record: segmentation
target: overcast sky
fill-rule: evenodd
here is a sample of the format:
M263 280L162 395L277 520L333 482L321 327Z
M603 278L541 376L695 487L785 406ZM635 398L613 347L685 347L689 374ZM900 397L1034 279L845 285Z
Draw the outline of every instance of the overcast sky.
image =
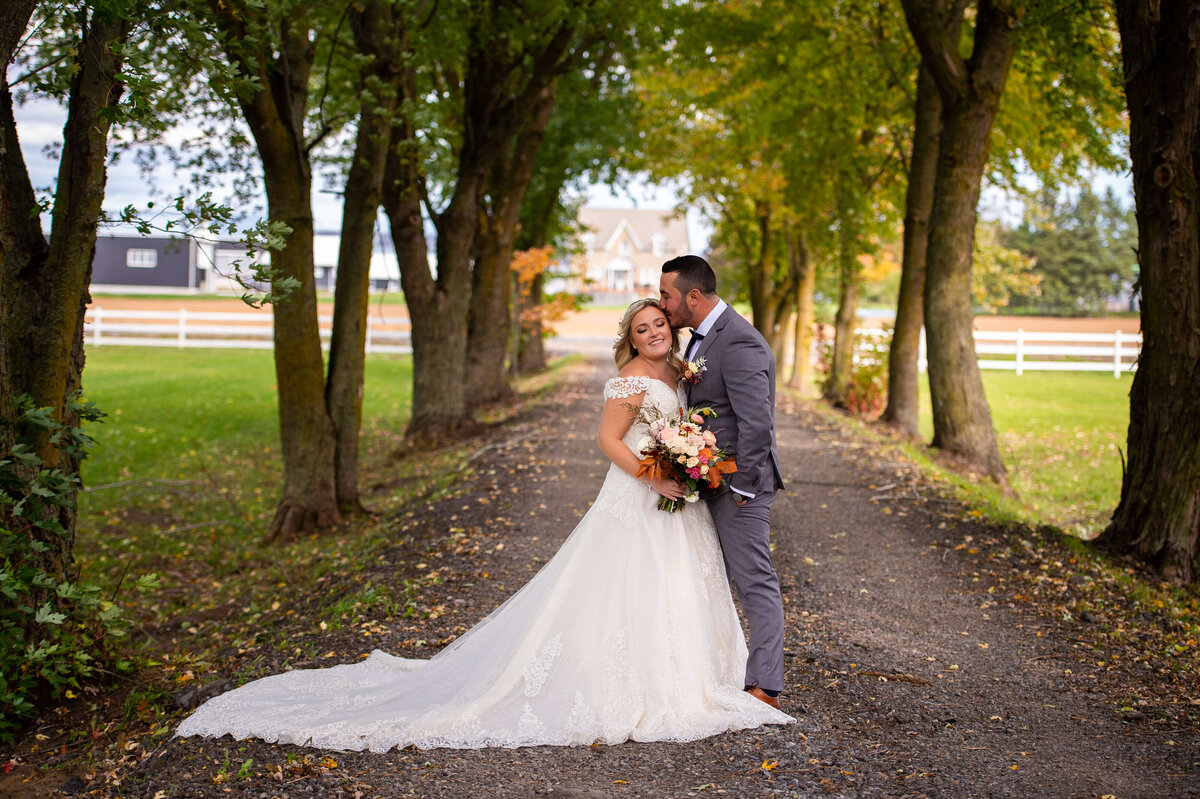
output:
M57 153L52 149L61 139L66 110L52 101L38 99L15 108L19 137L32 182L39 194L50 191L58 168ZM174 198L180 189L190 188L187 175L176 175L169 164L160 165L149 181L134 161L130 153L109 168L105 208L113 216L128 204L143 208L153 188L155 201ZM600 207L669 209L675 206L678 196L670 186L657 187L635 179L629 187L615 190L604 185L590 187L588 203ZM341 210L340 195L328 190L323 179L318 175L314 187L314 217L319 231L335 230L340 226ZM981 203L981 212L985 217L1015 223L1021 219L1021 203L995 190L985 190ZM686 215L693 252L704 252L711 234L711 225L694 209ZM1101 192L1110 186L1132 203L1131 180L1129 176L1104 173L1094 178L1095 189ZM245 223L249 224L261 216L262 211L247 207ZM43 224L49 228L48 217Z

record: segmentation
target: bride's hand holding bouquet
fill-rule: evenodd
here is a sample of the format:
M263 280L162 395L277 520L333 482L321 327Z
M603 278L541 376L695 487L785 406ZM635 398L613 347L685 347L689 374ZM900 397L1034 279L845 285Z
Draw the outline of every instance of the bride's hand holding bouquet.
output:
M637 477L645 476L653 482L672 481L680 487L677 491L666 492L656 487L662 496L657 507L668 512L678 511L687 503L699 500L699 487L703 482L713 489L720 487L725 475L737 471L736 462L717 446L715 435L702 427L705 418L716 418L716 413L709 407L680 409L677 416L665 417L654 411L647 420L648 432L639 443L640 464Z

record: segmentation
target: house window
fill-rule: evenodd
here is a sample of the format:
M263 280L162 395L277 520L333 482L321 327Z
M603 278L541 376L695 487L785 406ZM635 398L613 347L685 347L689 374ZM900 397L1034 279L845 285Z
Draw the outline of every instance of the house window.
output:
M624 239L619 242L619 254L623 256L629 256L631 248L630 243L627 239Z
M157 258L158 252L154 249L140 249L132 248L127 250L126 263L127 267L136 268L155 268L157 265Z
M653 255L658 256L662 256L665 251L665 240L662 235L656 234L651 239Z

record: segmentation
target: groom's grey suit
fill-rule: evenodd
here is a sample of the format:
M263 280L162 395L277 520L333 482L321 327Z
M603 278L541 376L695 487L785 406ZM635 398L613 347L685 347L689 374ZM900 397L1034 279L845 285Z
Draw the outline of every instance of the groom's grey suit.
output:
M783 687L783 610L778 578L771 565L769 512L776 491L783 489L774 430L775 359L763 336L745 319L727 306L690 358L706 358L701 380L686 388L689 406L712 406L718 417L708 423L720 446L737 459L737 469L720 488L705 497L713 516L722 547L727 573L734 583L750 629L746 685L779 692ZM754 497L738 506L729 486Z

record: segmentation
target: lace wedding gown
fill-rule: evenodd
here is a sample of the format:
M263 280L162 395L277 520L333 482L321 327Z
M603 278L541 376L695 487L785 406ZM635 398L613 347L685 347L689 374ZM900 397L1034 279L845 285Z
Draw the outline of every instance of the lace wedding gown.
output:
M333 749L383 752L395 747L460 748L611 744L627 741L690 741L726 731L794 720L742 691L747 649L729 590L717 536L707 508L700 501L672 514L656 509L657 493L613 465L594 504L556 554L531 581L479 623L430 660L401 659L377 650L362 662L323 669L297 670L257 680L208 701L181 724L176 734L248 738ZM649 377L614 378L605 384L605 398L643 398L665 413L676 411L683 400L675 388ZM622 440L633 449L647 428L637 421Z

